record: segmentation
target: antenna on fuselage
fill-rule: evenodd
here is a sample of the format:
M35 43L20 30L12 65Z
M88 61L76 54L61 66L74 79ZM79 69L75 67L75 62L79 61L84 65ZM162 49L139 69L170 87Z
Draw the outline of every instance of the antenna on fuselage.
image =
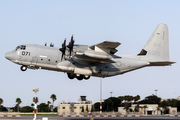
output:
M54 47L54 43L53 45L51 41L50 46L50 47Z

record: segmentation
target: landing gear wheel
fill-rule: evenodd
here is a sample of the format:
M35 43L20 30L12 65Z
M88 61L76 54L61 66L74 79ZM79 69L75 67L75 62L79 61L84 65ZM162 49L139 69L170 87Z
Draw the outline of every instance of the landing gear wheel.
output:
M67 73L69 79L74 79L75 77L75 75L73 74Z
M75 77L79 80L83 80L84 76L82 75L78 76Z
M20 70L21 68L21 71L26 71L27 70L27 66L23 66L25 65L21 66Z
M91 77L89 76L84 76L84 79L87 80Z

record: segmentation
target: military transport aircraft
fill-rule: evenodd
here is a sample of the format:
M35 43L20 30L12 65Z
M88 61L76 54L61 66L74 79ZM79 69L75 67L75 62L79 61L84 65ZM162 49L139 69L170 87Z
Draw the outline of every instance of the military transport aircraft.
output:
M45 43L44 47L43 45L28 44L22 45L17 46L15 50L6 53L5 56L7 59L17 64L22 65L21 68L22 71L26 71L27 68L32 69L40 69L51 70L55 71L66 72L69 78L72 79L76 78L79 80L86 79L86 80L90 78L90 76L101 77L108 77L118 75L148 66L167 66L173 64L174 62L169 61L169 47L168 28L166 24L161 23L157 27L140 53L136 55L121 55L119 56L114 54L119 50L115 49L122 43L110 41L105 41L101 43L91 46L74 44L73 36L72 35L71 40L66 47L66 38L64 41L61 48L55 48L53 44L48 47Z

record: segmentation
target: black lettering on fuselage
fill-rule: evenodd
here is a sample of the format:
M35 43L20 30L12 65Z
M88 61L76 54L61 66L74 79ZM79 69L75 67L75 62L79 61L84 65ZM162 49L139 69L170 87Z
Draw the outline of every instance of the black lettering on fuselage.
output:
M30 56L30 52L26 51L22 51L22 55L25 56Z

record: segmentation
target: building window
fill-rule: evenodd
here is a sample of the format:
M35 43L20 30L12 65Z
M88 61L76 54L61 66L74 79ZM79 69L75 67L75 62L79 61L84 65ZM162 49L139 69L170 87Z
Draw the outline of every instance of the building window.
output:
M76 107L73 108L76 109Z
M62 109L65 109L65 107L62 107Z

